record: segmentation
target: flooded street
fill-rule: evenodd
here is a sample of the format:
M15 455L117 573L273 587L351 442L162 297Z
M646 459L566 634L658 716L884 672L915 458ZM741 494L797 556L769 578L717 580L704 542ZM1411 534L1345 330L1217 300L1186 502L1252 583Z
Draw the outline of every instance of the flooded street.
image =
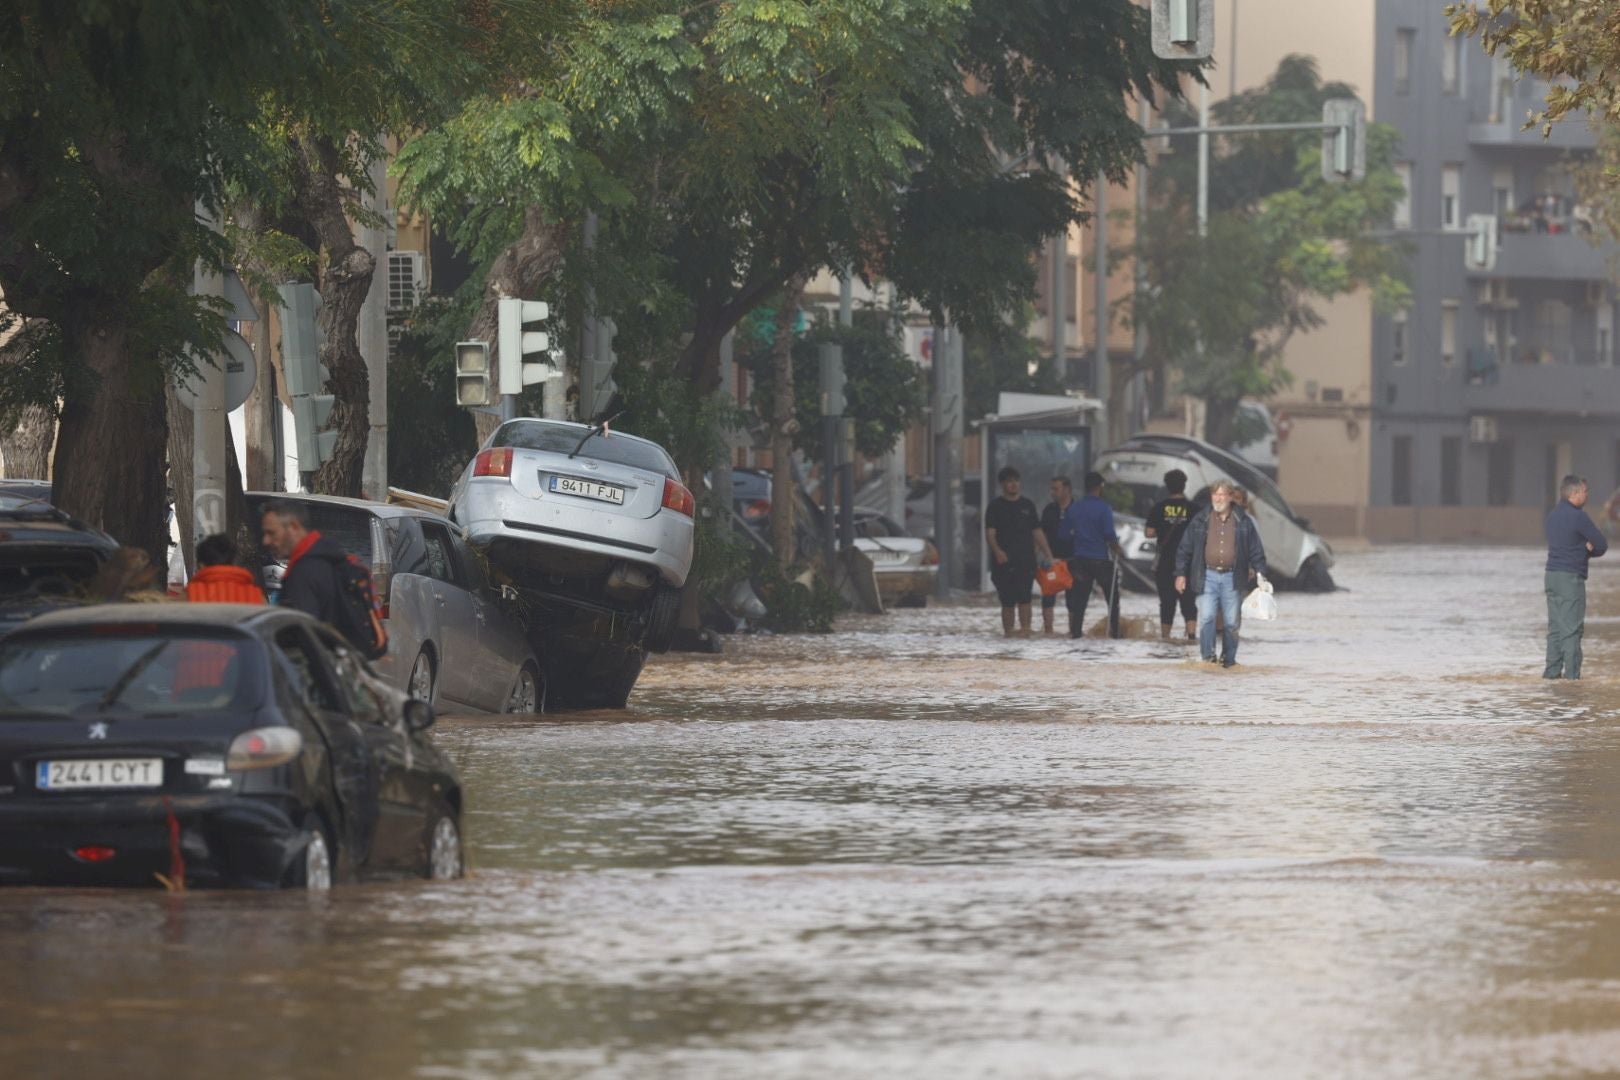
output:
M1583 683L1541 681L1545 618L1540 551L1426 548L1346 554L1334 574L1348 591L1322 597L1280 593L1281 621L1247 628L1236 671L1199 666L1194 649L1151 641L1002 640L994 609L963 607L844 619L836 636L730 639L724 658L671 657L649 666L626 714L442 719L439 737L463 770L473 873L466 882L342 888L329 897L20 890L0 892L0 1041L13 1076L1201 1076L1563 1076L1612 1071L1620 1040L1620 568L1594 564ZM1152 598L1130 594L1127 616L1157 613Z

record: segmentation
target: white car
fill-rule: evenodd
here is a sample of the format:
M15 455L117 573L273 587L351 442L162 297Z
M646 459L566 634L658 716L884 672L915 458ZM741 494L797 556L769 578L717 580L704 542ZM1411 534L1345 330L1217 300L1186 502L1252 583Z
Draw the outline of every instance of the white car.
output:
M886 605L905 607L925 607L929 596L934 592L938 574L939 556L936 547L925 538L908 536L898 524L884 515L858 507L854 513L855 547L871 559L880 597Z
M1186 493L1194 502L1208 506L1208 488L1221 478L1235 483L1248 493L1248 505L1264 547L1271 579L1280 585L1308 591L1330 591L1335 588L1330 572L1334 559L1332 550L1322 538L1310 530L1308 521L1296 516L1273 481L1236 456L1197 439L1167 435L1138 435L1098 456L1095 467L1109 483L1129 486L1134 498L1133 515L1144 519L1153 505L1167 495L1162 479L1169 470L1179 469L1188 475ZM1154 549L1151 542L1137 545L1136 567L1150 574Z
M527 418L505 422L496 430L458 480L449 499L449 517L466 530L469 542L485 552L492 567L518 590L613 618L627 617L633 641L652 651L667 651L676 626L681 597L693 558L695 502L668 453L656 442L579 423Z

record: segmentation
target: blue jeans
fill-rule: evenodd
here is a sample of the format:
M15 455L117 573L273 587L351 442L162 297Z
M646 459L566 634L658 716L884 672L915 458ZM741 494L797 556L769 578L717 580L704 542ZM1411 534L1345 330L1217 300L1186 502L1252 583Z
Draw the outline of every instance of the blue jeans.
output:
M1240 599L1234 580L1233 572L1206 571L1203 590L1197 601L1198 613L1198 626L1201 656L1208 661L1215 658L1216 615L1218 610L1223 623L1222 638L1224 660L1229 663L1234 662L1238 644L1238 623L1240 611Z

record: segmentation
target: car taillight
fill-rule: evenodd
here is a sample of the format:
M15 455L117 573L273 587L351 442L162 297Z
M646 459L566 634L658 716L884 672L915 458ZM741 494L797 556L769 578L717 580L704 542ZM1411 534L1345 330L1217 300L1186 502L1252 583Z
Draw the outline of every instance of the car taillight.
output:
M508 447L486 449L475 457L473 476L510 477L514 451Z
M689 517L694 516L695 508L695 501L693 495L686 487L674 480L666 478L663 495L662 506L675 511Z
M771 504L769 500L757 499L746 504L743 511L743 516L747 519L756 519L768 516L771 510Z
M91 863L98 863L110 860L116 856L116 849L107 846L97 845L84 845L71 850L74 857L84 862Z
M925 549L920 563L925 566L934 566L939 564L940 560L938 549L931 543L925 543Z
M283 727L253 729L242 733L234 739L227 754L226 767L232 770L247 770L272 767L286 763L296 757L302 750L302 738L295 729Z
M384 568L373 568L373 583L374 593L378 601L380 618L387 620L390 616L390 592L391 570Z

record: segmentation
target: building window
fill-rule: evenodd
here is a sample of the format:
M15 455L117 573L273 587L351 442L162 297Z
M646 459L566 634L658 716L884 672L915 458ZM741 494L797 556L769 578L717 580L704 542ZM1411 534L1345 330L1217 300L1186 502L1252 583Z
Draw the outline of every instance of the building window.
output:
M1455 300L1446 300L1442 302L1441 317L1441 364L1449 367L1455 363L1457 352L1457 326L1459 302Z
M1514 490L1513 476L1514 456L1514 446L1512 440L1499 440L1489 445L1488 452L1487 503L1492 506L1506 506L1513 504Z
M1444 436L1441 440L1441 457L1440 500L1442 505L1451 506L1460 505L1461 436Z
M1409 94L1411 86L1411 61L1416 31L1410 28L1401 28L1396 31L1394 62L1394 76L1395 92L1402 95Z
M1460 164L1449 164L1442 167L1441 210L1441 227L1449 229L1458 228L1460 223L1462 168Z
M1395 167L1396 174L1401 183L1402 190L1394 207L1393 218L1394 227L1398 229L1410 229L1412 224L1411 209L1411 198L1413 187L1413 166L1411 162L1396 162Z
M1406 364L1407 354L1408 312L1404 310L1399 310L1392 317L1392 332L1391 361L1393 365L1399 366Z
M1412 437L1407 434L1393 437L1392 446L1392 478L1391 501L1394 506L1412 506Z
M1493 210L1500 222L1513 214L1515 210L1514 189L1514 175L1512 167L1498 166L1493 171Z
M1444 37L1442 47L1442 85L1443 93L1449 95L1457 95L1460 90L1462 59L1460 38L1449 34Z

